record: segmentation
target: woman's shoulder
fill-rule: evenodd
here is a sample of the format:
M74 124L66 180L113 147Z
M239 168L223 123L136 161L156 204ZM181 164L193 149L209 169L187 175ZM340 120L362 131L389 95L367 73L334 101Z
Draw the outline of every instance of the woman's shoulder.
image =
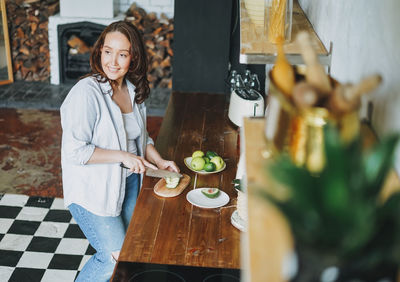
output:
M80 80L72 87L63 103L65 105L71 103L75 104L78 103L85 103L85 101L99 100L103 96L103 92L99 82L93 76L89 76L84 78Z
M102 94L106 92L102 84L106 84L100 82L93 76L88 76L78 81L71 89L69 95L89 95L89 96Z
M75 84L71 90L73 89L78 90L83 90L81 89L88 90L92 88L95 89L100 89L100 82L98 81L97 80L95 76L88 76L81 79Z

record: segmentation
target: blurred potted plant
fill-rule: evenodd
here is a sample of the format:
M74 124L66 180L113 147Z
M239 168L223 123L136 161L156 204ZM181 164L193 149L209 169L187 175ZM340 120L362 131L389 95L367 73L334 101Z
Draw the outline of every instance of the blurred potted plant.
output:
M294 164L289 156L283 153L267 165L267 173L288 190L290 196L284 201L275 198L266 192L262 192L263 196L274 203L285 215L291 227L296 244L296 248L299 259L299 271L294 281L298 282L325 281L378 281L383 278L393 279L400 266L400 192L394 193L387 199L382 199L380 192L387 175L392 166L394 151L400 136L386 137L368 151L363 149L361 136L348 143L342 142L335 127L328 125L324 128L326 162L325 167L318 175Z

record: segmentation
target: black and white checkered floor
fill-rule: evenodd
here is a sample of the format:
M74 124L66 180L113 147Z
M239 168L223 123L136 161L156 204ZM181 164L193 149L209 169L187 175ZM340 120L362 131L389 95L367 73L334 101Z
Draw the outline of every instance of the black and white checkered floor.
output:
M63 199L59 198L30 197L25 195L5 194L0 196L0 281L31 282L39 281L44 282L69 282L73 281L86 262L95 252L72 217L68 210L64 208Z

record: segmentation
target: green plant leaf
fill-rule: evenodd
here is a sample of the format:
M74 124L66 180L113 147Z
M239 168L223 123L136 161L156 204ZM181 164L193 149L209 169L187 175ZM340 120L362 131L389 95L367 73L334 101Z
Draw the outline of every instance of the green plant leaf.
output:
M384 205L379 205L378 196L386 176L391 167L395 148L399 138L398 136L392 136L384 139L372 149L371 153L367 155L363 148L361 136L346 144L341 141L337 128L328 124L324 129L326 162L324 169L319 174L311 173L305 168L295 165L287 154L281 154L267 166L268 174L287 187L290 195L286 201L280 201L263 192L263 197L267 198L279 208L287 217L297 242L340 257L344 260L360 259L361 265L375 265L384 258L391 262L400 263L400 196L396 196L387 201ZM390 234L386 234L389 229Z
M376 144L368 155L364 158L365 175L369 188L369 192L375 195L379 192L382 185L390 168L391 168L395 150L399 140L400 135L393 135L383 139L382 141Z

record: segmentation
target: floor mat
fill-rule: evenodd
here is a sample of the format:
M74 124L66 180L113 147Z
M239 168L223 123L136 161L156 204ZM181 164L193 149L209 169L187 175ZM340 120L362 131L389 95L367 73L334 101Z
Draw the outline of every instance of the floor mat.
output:
M32 196L53 197L63 197L61 179L60 153L61 137L62 132L60 121L59 111L24 109L0 109L0 194L10 193L15 194L23 194ZM156 140L163 118L157 117L149 116L147 119L147 127L150 137Z
M1 109L0 112L0 141L0 193L10 193L41 196L62 197L61 180L60 153L61 135L59 111Z
M69 211L64 208L63 199L59 198L42 197L10 194L5 194L0 197L0 281L19 282L23 281L32 282L40 281L45 282L72 282L87 261L95 252L72 217Z

